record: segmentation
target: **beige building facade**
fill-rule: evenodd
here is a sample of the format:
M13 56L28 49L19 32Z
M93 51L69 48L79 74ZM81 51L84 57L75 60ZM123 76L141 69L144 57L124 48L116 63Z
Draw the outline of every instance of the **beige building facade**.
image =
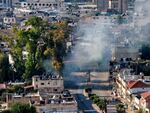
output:
M59 77L61 76L54 78L56 77L52 78L47 78L45 79L38 76L33 76L32 79L32 87L33 85L34 89L37 89L41 92L47 92L51 93L55 92L53 93L62 92L64 89L64 81L62 77Z

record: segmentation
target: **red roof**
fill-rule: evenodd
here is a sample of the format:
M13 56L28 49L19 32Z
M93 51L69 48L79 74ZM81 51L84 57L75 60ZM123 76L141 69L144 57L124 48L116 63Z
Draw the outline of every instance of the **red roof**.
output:
M131 83L129 80L128 84L128 88L132 89L133 88L150 88L150 85L145 83L140 80L134 82L132 81Z
M131 80L129 82L128 80L128 85L133 83L137 81Z
M6 89L6 84L0 84L0 89Z
M147 99L145 98L150 98L150 92L145 92L140 94L143 98Z
M150 92L146 92L139 94L145 99L147 103L150 103Z

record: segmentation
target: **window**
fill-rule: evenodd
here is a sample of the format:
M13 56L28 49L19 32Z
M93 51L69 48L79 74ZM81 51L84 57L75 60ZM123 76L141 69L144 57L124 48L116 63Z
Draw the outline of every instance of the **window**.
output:
M38 5L41 6L41 4Z
M56 112L58 110L56 108L52 108L53 112Z
M57 4L54 4L54 7L57 7Z
M45 4L42 5L45 6Z
M5 3L3 4L6 4L6 0L2 1Z
M59 90L55 89L54 88L54 92L57 92Z
M49 4L45 4L48 6L49 6Z
M44 85L44 83L41 83L41 85Z
M36 78L35 81L38 81L38 78Z

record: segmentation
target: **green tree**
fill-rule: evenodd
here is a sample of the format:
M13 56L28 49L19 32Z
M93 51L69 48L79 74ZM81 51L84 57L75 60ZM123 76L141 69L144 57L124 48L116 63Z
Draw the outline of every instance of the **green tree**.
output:
M5 110L1 112L0 113L11 113L11 111L9 110Z
M4 37L4 39L8 42L11 49L10 54L12 55L14 62L13 66L13 70L17 76L16 78L19 79L23 78L26 80L30 78L37 73L41 73L44 71L42 63L45 58L51 60L53 69L56 71L60 74L62 74L63 64L63 59L66 54L66 43L68 39L70 31L67 22L62 22L52 23L50 24L42 19L38 17L30 17L26 23L26 29L17 29L17 25L13 30L14 32L14 36L10 38L8 37ZM23 54L25 52L27 53L25 58Z
M102 99L100 99L97 103L97 104L100 109L100 111L101 109L103 113L104 111L107 112L107 106L106 102Z
M0 52L0 82L4 82L10 80L10 74L9 76L10 72L10 67L8 57L7 55Z
M116 107L117 113L125 113L125 105L121 103L117 104Z
M39 69L42 69L41 61L42 59L42 54L41 47L39 43L39 41L42 37L44 32L44 27L46 28L46 26L44 26L44 23L45 23L41 18L37 17L32 17L26 22L26 26L31 26L31 28L26 30L20 30L16 32L22 32L18 35L20 36L22 41L23 41L23 46L24 44L23 49L25 46L25 51L28 52L26 59L24 62L24 67L25 69L23 74L23 78L27 80L27 79L31 77L37 72L38 72Z
M13 105L11 109L11 113L37 113L35 107L28 104L17 103Z

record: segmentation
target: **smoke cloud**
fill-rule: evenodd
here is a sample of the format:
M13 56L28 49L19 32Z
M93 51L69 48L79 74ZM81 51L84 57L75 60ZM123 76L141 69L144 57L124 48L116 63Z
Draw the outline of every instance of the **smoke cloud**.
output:
M110 55L111 41L112 37L110 34L110 29L112 25L111 20L110 18L102 17L99 19L91 19L87 21L86 22L81 20L79 23L79 26L78 31L79 37L76 39L78 40L75 46L72 50L72 52L65 64L65 72L72 71L82 71L93 70L91 71L102 69L106 69L109 60L107 59L110 59Z
M135 10L133 14L126 18L127 22L126 24L116 25L118 24L113 23L113 21L112 17L99 17L99 19L93 19L86 21L82 21L82 19L79 23L78 33L76 34L80 34L77 42L72 50L72 52L69 56L65 62L65 67L64 71L66 75L70 72L75 71L81 71L89 69L95 71L93 70L100 69L108 69L108 63L111 58L111 51L112 45L114 45L119 42L121 45L122 41L124 43L130 43L130 46L140 48L141 44L147 42L145 43L150 43L150 10L149 6L150 4L150 0L136 0L135 3Z
M150 0L136 0L135 3L135 13L133 17L134 19L133 24L134 22L134 27L135 33L136 33L138 37L137 37L141 43L146 43L150 42L150 9L149 4L150 6Z

